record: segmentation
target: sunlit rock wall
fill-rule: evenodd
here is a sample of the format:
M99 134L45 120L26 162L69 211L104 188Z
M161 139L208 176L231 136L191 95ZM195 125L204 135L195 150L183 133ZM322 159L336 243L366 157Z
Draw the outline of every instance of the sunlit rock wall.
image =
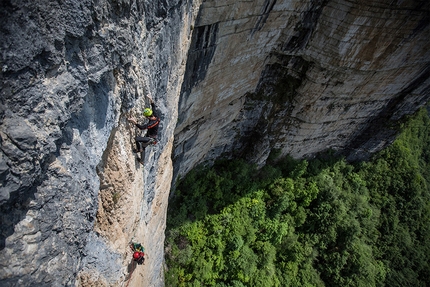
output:
M397 132L398 121L424 104L430 98L430 3L426 1L375 1L313 0L303 1L269 0L241 1L208 1L202 4L193 34L179 106L178 126L175 132L174 162L176 175L181 176L199 163L211 161L221 156L245 158L260 164L276 156L289 154L296 158L311 157L330 148L342 153L352 160L363 159L392 142Z
M163 286L163 249L166 208L172 174L171 155L173 132L177 118L177 103L185 67L186 56L191 38L191 28L197 13L199 4L185 1L79 0L47 1L2 1L0 8L0 70L1 85L0 116L0 192L1 226L0 249L0 286L126 286ZM131 151L136 130L127 124L126 116L141 117L142 110L149 102L148 95L157 103L162 121L159 133L159 143L147 150L145 167L139 165ZM144 266L134 266L131 262L131 252L128 245L131 240L141 242L145 246L147 259Z

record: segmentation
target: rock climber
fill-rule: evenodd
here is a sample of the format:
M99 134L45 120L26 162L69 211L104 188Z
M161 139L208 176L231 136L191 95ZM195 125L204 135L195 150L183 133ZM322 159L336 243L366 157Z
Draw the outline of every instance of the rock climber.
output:
M131 242L130 247L133 252L133 260L135 261L140 265L142 265L143 264L145 260L144 255L144 247L139 243L132 243Z
M160 119L155 111L156 106L155 105L151 98L151 108L144 108L143 114L149 121L147 124L141 125L137 123L136 119L132 117L127 120L141 130L147 130L145 137L139 136L135 136L136 148L134 151L136 153L141 153L141 156L136 159L142 164L144 164L145 156L145 149L148 145L157 143L157 138L158 128L160 121Z

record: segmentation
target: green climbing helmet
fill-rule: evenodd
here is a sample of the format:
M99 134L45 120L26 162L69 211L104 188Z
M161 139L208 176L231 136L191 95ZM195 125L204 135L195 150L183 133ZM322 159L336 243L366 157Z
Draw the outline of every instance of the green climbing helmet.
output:
M153 111L149 108L145 108L143 112L143 115L146 117L148 117L152 115Z

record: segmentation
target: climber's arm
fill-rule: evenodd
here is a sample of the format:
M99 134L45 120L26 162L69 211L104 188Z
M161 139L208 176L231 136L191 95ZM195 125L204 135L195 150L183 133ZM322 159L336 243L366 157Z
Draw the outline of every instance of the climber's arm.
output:
M142 130L147 129L147 125L142 125L138 124L135 118L132 117L127 119L130 123L134 124L137 128L138 128Z

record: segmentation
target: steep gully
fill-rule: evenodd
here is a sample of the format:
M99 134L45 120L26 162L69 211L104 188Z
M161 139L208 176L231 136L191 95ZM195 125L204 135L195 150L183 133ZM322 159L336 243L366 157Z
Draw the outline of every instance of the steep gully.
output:
M0 280L2 286L163 286L163 248L166 211L171 183L200 163L210 163L218 157L243 157L262 166L270 154L291 155L297 158L310 157L331 148L353 160L361 160L392 142L396 135L398 122L428 101L430 93L430 4L425 1L369 1L365 3L336 0L283 1L277 0L230 1L68 1L2 1L0 12L1 53L0 164L1 197ZM149 95L158 103L162 118L159 144L146 152L148 160L144 167L136 162L131 151L136 130L127 124L126 118L131 115L138 116L147 102ZM132 264L128 244L132 240L142 241L147 251L146 265L136 267Z

